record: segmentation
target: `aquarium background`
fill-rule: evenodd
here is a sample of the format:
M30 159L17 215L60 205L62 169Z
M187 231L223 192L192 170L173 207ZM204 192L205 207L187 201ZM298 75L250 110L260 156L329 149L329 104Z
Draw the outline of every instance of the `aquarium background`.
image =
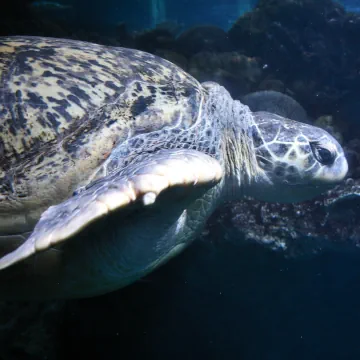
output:
M0 35L32 35L61 37L95 42L112 46L124 46L152 52L177 64L201 81L212 80L224 85L235 98L245 102L248 94L258 91L273 91L275 108L280 94L290 96L302 106L303 120L325 128L340 140L346 151L350 166L348 178L337 188L313 201L297 205L264 204L249 200L227 205L215 213L201 237L184 253L145 279L120 291L93 299L35 304L2 303L0 307L0 359L69 359L75 354L83 358L93 356L98 359L165 359L322 360L357 360L360 356L359 328L360 320L360 129L360 1L300 0L176 0L30 1L14 0L1 3L0 22ZM262 108L261 97L252 106Z

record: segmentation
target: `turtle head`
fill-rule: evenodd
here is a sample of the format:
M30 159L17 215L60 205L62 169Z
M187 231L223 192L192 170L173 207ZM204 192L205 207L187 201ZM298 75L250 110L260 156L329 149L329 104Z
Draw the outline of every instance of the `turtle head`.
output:
M258 170L258 176L251 187L250 194L260 200L280 202L296 202L308 200L329 189L344 179L348 170L348 165L341 145L328 133L323 129L284 118L275 114L264 112L253 112L254 122L250 131L253 141Z

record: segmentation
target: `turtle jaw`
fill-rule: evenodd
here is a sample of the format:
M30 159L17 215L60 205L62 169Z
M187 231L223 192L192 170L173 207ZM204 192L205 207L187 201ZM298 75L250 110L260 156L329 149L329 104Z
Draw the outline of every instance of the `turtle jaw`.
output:
M317 172L314 175L314 182L322 185L323 186L327 186L330 188L344 180L348 172L348 163L344 153L341 148L334 162L330 167L325 165L319 168Z
M275 170L269 171L261 170L253 183L246 190L246 194L260 201L284 203L296 203L310 200L326 192L344 180L348 170L348 164L344 156L340 155L333 166L323 166L313 172L310 170L306 175L302 174L298 174L298 176L293 178L293 182L288 180L284 177L280 177L274 174Z
M310 200L324 193L343 181L348 171L348 163L341 149L335 161L332 165L321 165L317 163L309 161L310 164L308 168L301 168L301 166L289 176L287 167L286 167L279 169L274 164L271 168L267 165L266 170L261 169L253 184L246 190L248 195L258 200L262 201L284 203L296 203ZM291 169L295 168L296 162L287 166ZM306 158L307 162L310 159Z

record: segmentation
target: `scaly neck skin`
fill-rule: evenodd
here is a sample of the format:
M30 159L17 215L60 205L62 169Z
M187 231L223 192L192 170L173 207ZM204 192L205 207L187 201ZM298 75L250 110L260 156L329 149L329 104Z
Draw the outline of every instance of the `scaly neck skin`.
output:
M224 128L221 140L221 147L222 159L224 164L225 174L223 190L224 201L230 201L242 199L244 195L251 194L253 189L258 181L262 178L256 159L253 142L248 130L250 124L242 123L240 119L236 117L239 116L239 102L234 100L234 111L232 111L234 118L227 121L229 125Z
M224 132L222 139L222 151L225 173L223 187L223 201L230 201L242 199L251 180L249 175L244 171L244 167L242 163L242 152L240 148L241 144L238 143L237 136L233 130L227 129Z
M207 82L202 84L207 92L206 100L204 101L202 111L205 124L202 124L202 128L210 127L212 129L217 129L220 137L217 143L218 148L219 158L223 165L225 175L223 181L219 184L222 194L222 200L226 201L244 198L244 194L248 194L257 182L262 179L261 170L258 166L255 154L252 136L251 128L254 123L254 117L248 106L244 105L239 101L233 100L228 91L223 87L215 83L211 83Z
M277 201L276 189L260 167L258 165L256 158L255 151L252 139L245 133L237 131L233 128L228 128L223 131L221 147L225 172L225 176L222 186L222 201L228 201L241 200L246 196L260 200Z

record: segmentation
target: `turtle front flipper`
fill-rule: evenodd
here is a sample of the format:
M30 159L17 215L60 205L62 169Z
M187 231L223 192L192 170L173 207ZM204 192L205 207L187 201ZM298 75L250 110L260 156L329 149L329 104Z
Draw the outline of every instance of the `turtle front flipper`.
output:
M4 269L39 252L72 238L78 233L96 220L122 208L131 210L134 205L149 206L155 202L158 195L168 189L175 187L213 186L220 181L223 175L222 167L217 160L207 155L194 150L176 149L174 150L162 150L155 154L151 154L144 160L130 164L119 172L104 177L98 180L67 200L57 205L49 207L42 215L29 238L14 251L0 259L0 269Z

